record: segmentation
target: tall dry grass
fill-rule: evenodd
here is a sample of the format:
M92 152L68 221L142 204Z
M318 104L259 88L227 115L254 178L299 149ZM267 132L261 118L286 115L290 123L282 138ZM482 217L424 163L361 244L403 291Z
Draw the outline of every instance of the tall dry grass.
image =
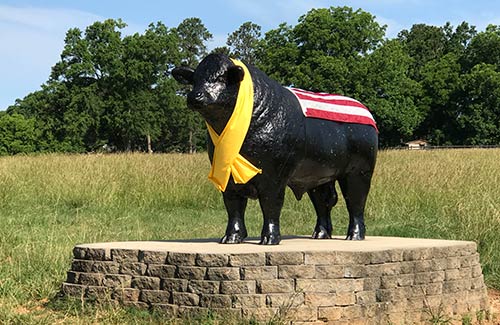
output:
M70 263L72 247L78 243L103 241L148 240L202 237L221 237L225 228L226 216L220 195L206 178L209 164L205 154L190 155L172 154L147 155L143 154L123 154L119 155L53 155L6 157L0 158L0 319L8 323L91 323L156 322L152 315L113 309L87 311L69 304L50 308L45 303L56 295ZM380 152L366 213L367 235L381 235L472 240L477 241L488 285L500 288L500 162L500 149L499 150L385 151ZM314 211L308 199L297 202L288 190L282 214L282 234L311 234L315 221ZM247 225L251 236L259 236L262 222L261 212L257 202L250 201L247 211ZM333 212L334 233L344 235L348 219L344 203L341 199Z
M488 283L500 288L500 149L468 149L461 150L409 151L387 151L381 153L368 206L368 224L373 224L371 234L468 240L477 241Z

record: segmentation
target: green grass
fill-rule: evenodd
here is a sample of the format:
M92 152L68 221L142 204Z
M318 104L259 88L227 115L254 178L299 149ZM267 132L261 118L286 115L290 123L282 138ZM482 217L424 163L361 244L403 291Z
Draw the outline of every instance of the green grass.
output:
M75 244L106 241L175 239L199 237L221 237L225 229L226 215L220 195L206 178L209 164L205 154L190 155L170 154L166 155L123 154L119 155L53 155L6 157L0 158L0 324L48 324L52 323L75 324L162 323L163 317L154 314L111 306L98 306L54 299L70 265L72 248ZM366 211L367 234L375 235L473 240L478 243L487 284L500 289L500 162L500 149L423 151L381 151ZM297 203L289 190L282 214L282 234L311 234L315 221L314 212L308 198ZM259 236L262 219L258 203L251 200L247 210L247 225L251 236ZM344 202L340 200L333 212L335 234L344 235L348 220ZM217 317L204 319L204 323L219 324Z

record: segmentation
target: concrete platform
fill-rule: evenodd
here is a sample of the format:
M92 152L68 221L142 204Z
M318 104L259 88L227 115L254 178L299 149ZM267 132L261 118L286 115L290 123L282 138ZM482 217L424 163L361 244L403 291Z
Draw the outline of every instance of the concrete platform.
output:
M184 317L189 314L218 313L235 318L254 318L259 321L280 320L293 323L366 324L391 323L419 324L427 322L433 315L446 316L460 324L463 317L472 317L488 311L489 306L476 244L472 242L426 239L383 237L369 237L363 241L345 241L342 237L329 240L313 240L307 237L295 236L284 238L279 246L259 246L257 238L237 245L220 245L217 239L201 239L170 241L142 241L97 243L76 245L73 251L74 259L63 289L64 294L90 299L118 301L123 304L163 311L167 317Z
M259 238L251 238L240 244L229 245L223 245L219 244L219 238L161 241L137 241L115 242L84 244L78 245L75 247L88 248L121 249L138 249L145 250L190 253L216 254L227 253L235 254L246 253L278 252L297 251L326 251L367 252L400 249L411 249L441 247L460 246L475 245L471 242L446 240L391 237L368 237L363 241L350 241L344 240L344 237L335 237L330 240L314 240L307 236L289 236L283 238L280 245L273 246L259 245Z

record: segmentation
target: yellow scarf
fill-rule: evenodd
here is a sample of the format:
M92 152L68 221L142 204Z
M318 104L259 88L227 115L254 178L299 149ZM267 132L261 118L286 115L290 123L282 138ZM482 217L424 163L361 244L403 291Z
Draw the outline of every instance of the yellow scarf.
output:
M249 127L253 109L253 101L254 91L251 76L247 68L242 62L232 59L233 63L243 68L244 72L244 77L240 84L236 104L233 112L226 126L219 136L207 122L208 130L212 141L215 147L210 171L208 177L220 191L224 192L231 174L236 184L245 184L257 174L262 173L262 170L252 165L249 161L239 154L242 145Z

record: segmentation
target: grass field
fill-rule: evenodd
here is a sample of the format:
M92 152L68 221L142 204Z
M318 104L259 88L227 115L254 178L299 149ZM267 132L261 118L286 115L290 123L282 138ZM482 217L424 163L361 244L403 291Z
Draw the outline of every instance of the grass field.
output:
M140 323L161 323L161 317L146 312L109 306L99 306L55 299L70 265L72 248L75 244L104 241L175 239L199 237L221 237L225 228L226 216L220 195L206 179L209 163L205 154L188 155L168 154L149 155L139 154L116 155L54 155L7 157L0 158L0 324L48 324L53 323L76 324L104 323L109 324ZM384 151L380 153L367 208L366 222L368 235L378 235L472 240L478 243L487 284L500 289L500 149L469 149L438 151ZM288 191L282 215L282 234L311 234L315 221L312 205L306 197L298 203ZM247 211L247 224L251 237L260 235L261 215L257 202L250 201ZM343 235L347 226L347 214L343 201L340 200L333 213L335 233Z

